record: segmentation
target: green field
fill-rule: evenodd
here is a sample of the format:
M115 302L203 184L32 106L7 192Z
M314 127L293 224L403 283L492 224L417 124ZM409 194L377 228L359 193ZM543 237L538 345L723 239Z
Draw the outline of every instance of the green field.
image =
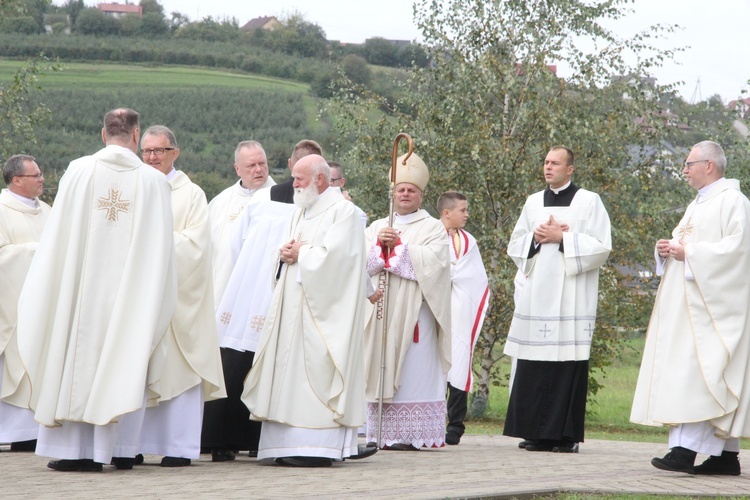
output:
M308 85L286 80L197 67L101 64L93 63L65 63L60 71L48 71L38 79L43 91L38 97L51 110L48 119L35 128L37 142L21 141L8 154L25 153L35 156L45 173L48 201L53 196L58 178L72 159L92 153L101 147L100 133L102 117L107 110L119 107L130 107L140 112L142 129L158 123L174 129L181 152L177 165L203 187L209 199L234 181L233 152L238 142L251 139L260 141L265 147L270 167L278 179L287 177L287 160L294 145L301 139L312 138L325 145L330 144L329 124L319 118L318 100L310 94ZM0 81L9 82L22 63L17 61L0 60Z
M221 87L238 88L279 92L308 93L309 86L301 83L281 79L217 70L203 69L195 67L134 65L122 65L99 63L64 63L62 70L47 72L40 82L46 88L69 88L74 87L80 89L90 88L95 89L118 88L135 85L160 88L167 86L172 88L189 87ZM4 59L0 59L0 81L9 81L23 62Z

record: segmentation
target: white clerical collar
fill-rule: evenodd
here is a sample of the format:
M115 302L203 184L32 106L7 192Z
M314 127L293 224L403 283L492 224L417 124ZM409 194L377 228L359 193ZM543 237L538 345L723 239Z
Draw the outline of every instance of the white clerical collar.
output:
M14 192L9 189L8 192L17 199L32 208L38 208L39 206L38 198L33 198L33 199L25 197Z
M256 190L257 192L257 188L255 190L244 187L242 183L242 182L241 178L239 182L238 181L238 186L242 193L249 196L253 195Z
M555 193L553 194L558 194L562 191L566 189L570 186L572 181L568 181L566 184L559 188L552 188L550 185L549 189Z
M697 200L706 197L710 192L712 190L726 179L723 177L703 187L698 190Z
M177 172L175 168L173 166L172 169L166 174L166 178L168 182L172 180L177 176Z
M394 214L394 223L404 224L408 224L412 222L416 217L419 212L419 208L417 211L405 215L401 215L397 213Z

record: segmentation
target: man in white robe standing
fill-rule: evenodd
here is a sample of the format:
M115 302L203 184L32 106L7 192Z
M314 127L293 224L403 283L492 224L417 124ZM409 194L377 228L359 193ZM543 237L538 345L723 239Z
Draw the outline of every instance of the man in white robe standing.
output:
M691 202L671 238L658 240L655 249L657 272L662 277L649 324L631 416L631 422L657 427L668 426L670 452L662 458L653 458L651 464L660 469L693 474L740 475L740 437L750 437L750 289L747 271L750 267L750 203L740 190L738 180L724 178L727 161L720 144L704 140L692 148L685 162L683 172L689 185L697 191L697 197ZM710 455L701 465L694 466L697 453Z
M177 306L168 330L159 347L166 351L166 359L156 390L161 395L154 406L146 408L140 447L142 453L162 455L161 466L170 467L189 466L200 454L203 407L204 401L226 397L214 313L212 288L211 239L208 207L205 195L201 188L192 182L184 172L176 170L174 164L180 153L173 131L164 126L157 125L147 128L141 140L141 154L144 161L166 176L172 190L172 205L176 272L178 292Z
M18 299L27 273L49 214L50 207L38 198L44 191L44 178L33 156L26 155L14 155L4 164L3 175L7 188L0 191L0 270L0 325L0 397L14 393L24 373L18 350L16 334ZM11 443L10 451L34 451L39 425L34 419L34 414L26 407L20 408L0 400L0 443Z
M261 144L257 141L247 140L239 143L235 149L234 158L234 168L239 180L212 199L208 206L211 226L211 237L213 260L213 271L214 281L213 290L215 307L219 304L232 271L234 261L231 257L230 250L230 241L232 229L246 206L252 199L259 189L270 187L276 184L269 174L266 154Z
M378 437L381 359L384 329L384 300L388 300L383 385L382 440L377 445L384 449L411 451L426 447L444 447L446 410L446 386L451 357L451 283L449 241L444 225L420 207L429 177L427 166L415 153L403 165L404 155L397 160L394 201L394 227L388 227L389 218L374 221L365 233L369 248L367 269L375 289L380 290L386 273L390 273L387 297L382 297L372 310L365 328L365 362L367 409L367 443L375 443Z
M474 349L488 308L490 292L486 273L478 246L474 237L464 229L469 216L467 197L461 193L449 190L438 198L437 209L450 238L451 278L451 338L452 352L451 367L448 373L448 385L446 443L450 445L458 445L465 430L464 420L468 411L468 395L472 388L473 380L473 359Z
M533 194L527 200L508 243L508 254L520 270L517 301L504 352L516 360L516 369L511 390L504 431L505 435L524 438L520 445L528 451L576 453L584 439L584 424L588 382L588 364L597 311L599 269L606 261L611 250L610 220L598 194L577 187L571 180L575 168L573 151L559 146L551 149L545 158L543 172L548 188Z
M136 153L139 140L139 114L123 107L106 113L101 137L107 146L95 154L73 161L61 179L58 193L19 299L18 348L27 373L14 396L33 410L40 427L36 454L60 459L49 462L48 467L60 471L101 471L111 460L118 469L131 469L135 461L146 401L160 396L153 391L164 359L156 347L166 331L175 308L176 294L170 189L164 175L140 161Z
M330 466L333 461L358 456L357 429L365 420L364 384L362 339L365 301L365 246L361 220L352 203L345 200L339 189L329 188L329 167L320 155L309 155L299 160L292 169L297 209L291 221L290 240L281 247L280 256L283 266L276 286L252 369L248 375L242 397L254 420L263 421L257 459L287 466L314 467Z

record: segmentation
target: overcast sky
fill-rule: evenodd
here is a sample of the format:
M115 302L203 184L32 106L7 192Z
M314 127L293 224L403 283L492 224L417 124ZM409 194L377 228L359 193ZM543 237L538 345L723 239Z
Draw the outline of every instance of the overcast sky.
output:
M683 82L678 88L681 96L690 102L699 96L704 100L715 94L720 94L725 102L737 98L742 89L748 89L747 82L750 78L750 59L747 54L750 47L750 0L634 0L635 13L611 26L614 31L623 36L632 34L656 23L677 24L685 28L662 43L664 48L687 47L674 61L668 61L662 70L654 71L660 84ZM167 15L173 11L179 11L195 21L209 15L215 18L236 17L240 25L255 17L264 16L277 16L298 12L307 20L321 26L329 39L360 43L368 38L376 36L395 39L418 39L419 34L412 20L411 0L160 0Z

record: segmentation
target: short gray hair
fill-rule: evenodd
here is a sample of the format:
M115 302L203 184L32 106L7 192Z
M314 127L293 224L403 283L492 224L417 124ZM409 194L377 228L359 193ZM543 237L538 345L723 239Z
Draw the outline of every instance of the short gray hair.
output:
M722 147L714 141L707 140L698 143L693 146L693 148L698 148L701 152L704 160L709 160L715 164L720 174L723 175L727 164L726 156Z
M250 149L251 148L255 148L259 149L263 152L264 156L266 155L265 151L260 142L253 140L248 140L244 141L241 141L237 146L234 153L234 160L236 164L238 157L241 150L246 148Z
M173 131L167 127L162 125L153 125L146 129L142 136L142 139L148 135L162 135L167 137L170 147L176 148L177 144L176 137Z
M27 161L35 161L35 157L23 154L19 154L12 156L8 159L3 168L3 177L6 185L10 185L14 177L24 175L25 167L24 163Z
M313 167L312 171L313 177L317 176L318 174L322 174L325 179L327 184L331 183L330 182L330 168L328 164L325 160L321 158L322 159L317 161L311 166Z

